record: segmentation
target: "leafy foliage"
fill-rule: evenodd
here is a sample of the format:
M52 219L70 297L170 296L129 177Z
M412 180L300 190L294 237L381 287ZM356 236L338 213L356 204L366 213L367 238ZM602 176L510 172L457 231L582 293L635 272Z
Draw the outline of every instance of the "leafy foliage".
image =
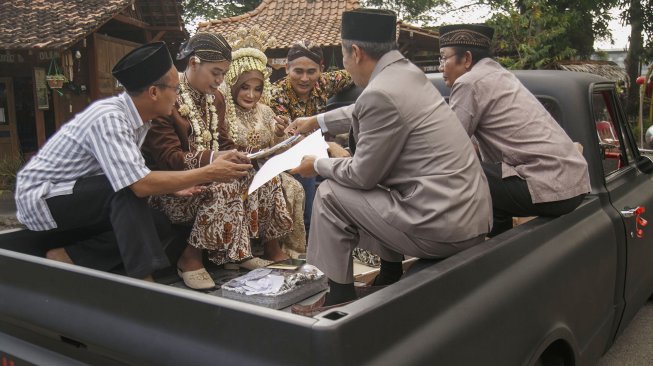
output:
M553 31L565 36L557 37L554 49L568 47L575 50L578 57L586 60L593 54L593 46L595 39L601 39L610 38L609 22L611 18L609 11L621 0L480 0L481 2L489 5L496 9L500 10L505 14L519 14L519 16L533 17L536 23L544 20L550 25L555 25L556 19L560 19L564 28L556 27ZM541 32L547 32L548 28L541 28Z
M366 7L380 8L392 10L396 12L399 19L411 22L423 22L433 20L433 16L427 13L437 7L450 7L450 0L366 0L361 3Z
M195 22L199 19L206 20L217 19L239 15L254 9L261 3L261 0L231 0L223 1L201 0L183 0L183 6L184 12L182 16L185 23L189 24Z
M525 0L516 5L507 1L502 4L502 11L494 15L487 23L495 27L494 46L494 51L498 61L508 68L515 69L535 69L542 68L551 62L574 57L578 52L570 46L566 36L574 16L569 13L559 14L556 9L540 0Z
M610 15L609 11L619 0L480 0L480 2L490 5L498 12L489 21L495 28L496 52L504 66L512 68L541 68L555 61L574 58L589 59L594 50L593 46L595 39L605 39L611 36L609 27Z
M621 11L621 19L624 24L632 24L634 22L641 22L641 24L636 26L641 26L641 30L643 37L647 41L643 45L645 49L642 56L644 61L653 61L653 0L618 0L617 3Z
M548 0L548 4L554 8L560 14L569 14L570 18L570 27L568 27L566 35L570 42L569 46L577 50L579 57L583 59L589 59L594 50L593 46L596 39L603 39L611 37L609 26L609 22L611 18L610 10L616 6L619 0Z
M653 60L653 0L620 0L619 5L622 12L620 17L624 23L631 25L631 31L628 52L625 62L627 72L631 81L628 96L627 110L629 114L637 114L636 110L639 103L639 86L633 82L638 76L640 62ZM644 35L648 40L645 44Z

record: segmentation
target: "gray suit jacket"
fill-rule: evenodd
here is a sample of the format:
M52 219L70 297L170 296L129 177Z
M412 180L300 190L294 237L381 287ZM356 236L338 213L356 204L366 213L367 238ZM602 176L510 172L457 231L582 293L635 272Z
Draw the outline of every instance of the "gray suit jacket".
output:
M470 140L457 118L439 93L420 70L397 51L390 51L379 60L373 72L369 83L354 105L325 113L324 120L329 132L337 133L351 126L358 147L353 158L321 159L315 163L319 174L344 186L361 190L362 195L387 223L411 236L441 242L457 242L473 238L488 232L491 226L492 208L488 185ZM390 189L379 188L379 184Z

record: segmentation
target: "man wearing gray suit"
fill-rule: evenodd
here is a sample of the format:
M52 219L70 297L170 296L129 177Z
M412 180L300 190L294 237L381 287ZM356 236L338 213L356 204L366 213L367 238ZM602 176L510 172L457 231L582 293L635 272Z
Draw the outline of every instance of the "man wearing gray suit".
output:
M422 72L396 50L396 15L391 11L361 9L342 13L342 40L343 62L356 84L364 89L354 105L313 117L296 120L287 128L301 134L321 126L323 132L340 133L351 126L357 148L353 157L322 159L307 156L293 172L305 176L322 175L326 180L320 185L314 203L307 257L309 262L324 272L329 279L330 292L312 305L294 305L293 312L309 316L356 299L351 252L357 246L378 254L382 260L380 273L373 285L387 285L397 281L402 274L401 259L406 255L422 258L444 258L481 242L491 227L492 208L488 186L471 142L457 118Z

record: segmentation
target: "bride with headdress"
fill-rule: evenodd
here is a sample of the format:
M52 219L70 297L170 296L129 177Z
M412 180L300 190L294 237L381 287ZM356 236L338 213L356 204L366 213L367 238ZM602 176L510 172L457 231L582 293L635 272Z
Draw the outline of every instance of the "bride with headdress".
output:
M235 148L241 151L254 152L273 146L289 137L284 131L287 122L282 118L277 116L265 102L269 99L270 85L269 79L270 70L267 66L267 58L264 52L267 47L273 46L274 39L269 37L267 33L260 30L257 25L249 29L239 29L229 41L233 48L231 65L219 90L225 100L226 110L224 121L221 125L221 131L224 138L221 142L221 149ZM283 173L278 176L282 183L284 194L293 219L293 228L290 234L280 239L284 252L293 257L306 252L306 234L303 221L304 211L304 191L300 183L289 174Z

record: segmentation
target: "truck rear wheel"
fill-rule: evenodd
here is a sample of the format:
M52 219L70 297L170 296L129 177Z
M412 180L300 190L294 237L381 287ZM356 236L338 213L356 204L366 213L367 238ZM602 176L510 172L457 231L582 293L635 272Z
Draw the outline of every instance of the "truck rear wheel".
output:
M574 366L573 358L571 355L571 350L567 344L563 340L558 340L550 345L540 356L533 366Z

